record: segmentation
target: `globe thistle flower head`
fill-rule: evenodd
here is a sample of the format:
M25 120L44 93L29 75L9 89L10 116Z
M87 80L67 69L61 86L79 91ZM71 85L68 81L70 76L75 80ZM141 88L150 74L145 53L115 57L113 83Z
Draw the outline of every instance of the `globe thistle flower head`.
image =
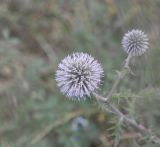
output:
M101 78L103 75L103 69L97 60L96 60L91 56L86 53L75 53L71 55L69 55L66 57L59 63L58 68L56 72L56 76L55 79L57 82L58 87L59 87L61 92L68 97L73 100L79 100L84 99L85 96L90 96L98 87L101 82Z
M125 34L122 40L122 45L123 49L126 53L131 55L132 56L139 56L145 53L148 48L149 42L148 44L148 40L149 40L147 36L143 31L139 30L136 29L136 30L127 31L129 32Z

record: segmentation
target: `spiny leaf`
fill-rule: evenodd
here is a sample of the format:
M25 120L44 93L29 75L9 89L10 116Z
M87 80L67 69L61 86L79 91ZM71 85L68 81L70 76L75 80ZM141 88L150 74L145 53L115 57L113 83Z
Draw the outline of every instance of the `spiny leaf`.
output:
M117 147L118 143L119 144L121 133L122 128L123 124L123 118L120 118L116 125L115 126L115 133L114 131L115 140L114 147Z

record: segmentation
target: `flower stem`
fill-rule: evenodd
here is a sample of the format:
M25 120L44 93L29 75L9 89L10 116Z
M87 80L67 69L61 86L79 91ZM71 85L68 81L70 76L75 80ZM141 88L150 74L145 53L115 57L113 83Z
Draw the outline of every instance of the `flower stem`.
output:
M98 101L99 99L100 101L105 103L108 106L104 108L107 110L108 112L108 110L112 112L113 113L118 116L118 117L123 119L125 123L131 126L136 130L143 136L146 135L144 136L149 136L149 138L153 143L160 144L160 138L159 138L156 136L152 134L152 132L147 129L142 125L137 123L135 119L131 118L128 117L120 111L117 107L110 103L110 99L112 98L113 94L117 88L117 87L121 80L126 75L129 70L129 72L131 71L129 67L129 64L132 57L131 54L129 54L125 61L125 63L121 71L117 72L117 77L110 91L106 97L101 96L96 93L94 93L94 95Z
M130 70L129 65L132 55L131 57L131 54L129 54L125 61L125 63L121 71L117 71L117 76L116 80L115 80L113 85L111 89L108 94L103 100L105 102L110 100L113 94L121 80L122 78L123 80L123 78L127 73L129 70L130 72L129 68Z
M108 101L107 100L105 104L108 106L104 108L108 108L106 110L108 113L108 109L109 110L119 117L119 118L124 120L125 123L129 125L137 131L143 136L146 135L144 136L149 136L149 138L153 143L160 144L160 138L154 135L153 134L152 132L147 129L142 125L137 123L135 119L127 117L124 113L123 113L115 106ZM96 99L104 102L104 100L105 98L95 93L94 92L94 97L95 95Z

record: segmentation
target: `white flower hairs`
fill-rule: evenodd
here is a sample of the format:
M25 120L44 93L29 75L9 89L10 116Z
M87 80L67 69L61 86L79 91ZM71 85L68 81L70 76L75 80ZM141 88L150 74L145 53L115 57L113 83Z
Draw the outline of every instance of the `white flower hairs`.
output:
M103 75L103 69L97 60L96 60L91 56L85 53L75 53L66 57L59 63L58 68L56 72L56 78L57 84L63 94L65 94L65 95L73 100L80 100L84 98L86 96L90 96L98 87L101 82L101 78Z
M111 89L106 96L102 96L96 93L96 91L102 81L101 80L102 77L104 72L102 67L100 63L90 55L86 53L73 53L73 54L66 57L59 63L58 68L56 72L55 79L59 88L60 88L60 91L70 99L75 100L80 100L84 99L85 96L91 96L91 94L95 96L96 100L101 101L99 102L105 103L105 110L113 112L120 120L122 120L136 130L143 136L146 135L151 141L155 143L160 144L160 139L142 125L137 123L133 118L129 118L124 114L113 104L110 101L113 95L113 94L121 80L123 79L127 72L131 72L130 68L129 67L130 60L135 56L139 56L143 54L147 51L149 45L148 40L149 40L146 34L140 30L135 29L137 30L132 30L125 34L122 40L122 45L123 49L128 55L128 56L125 61L125 63L123 67L120 71L117 72L117 77Z
M145 53L148 48L149 43L148 42L148 38L146 34L140 30L136 30L138 29L134 30L128 31L129 32L125 34L122 40L122 45L123 49L127 54L131 54L133 56L139 56Z

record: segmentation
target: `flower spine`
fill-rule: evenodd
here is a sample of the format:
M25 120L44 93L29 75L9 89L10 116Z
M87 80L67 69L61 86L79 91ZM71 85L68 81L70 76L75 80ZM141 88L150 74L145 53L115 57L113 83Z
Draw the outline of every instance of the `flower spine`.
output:
M131 55L132 56L139 56L143 54L147 51L149 43L148 42L149 39L148 38L146 34L140 30L136 30L138 29L134 30L128 31L129 32L125 34L122 40L122 45L123 49L126 53Z
M59 87L61 92L68 97L74 100L79 100L84 99L85 96L90 96L98 87L101 82L101 78L103 75L103 69L97 60L96 60L91 56L86 53L75 53L71 55L69 55L62 60L60 64L59 62L58 68L56 72L56 76L55 78L57 82L58 87Z

